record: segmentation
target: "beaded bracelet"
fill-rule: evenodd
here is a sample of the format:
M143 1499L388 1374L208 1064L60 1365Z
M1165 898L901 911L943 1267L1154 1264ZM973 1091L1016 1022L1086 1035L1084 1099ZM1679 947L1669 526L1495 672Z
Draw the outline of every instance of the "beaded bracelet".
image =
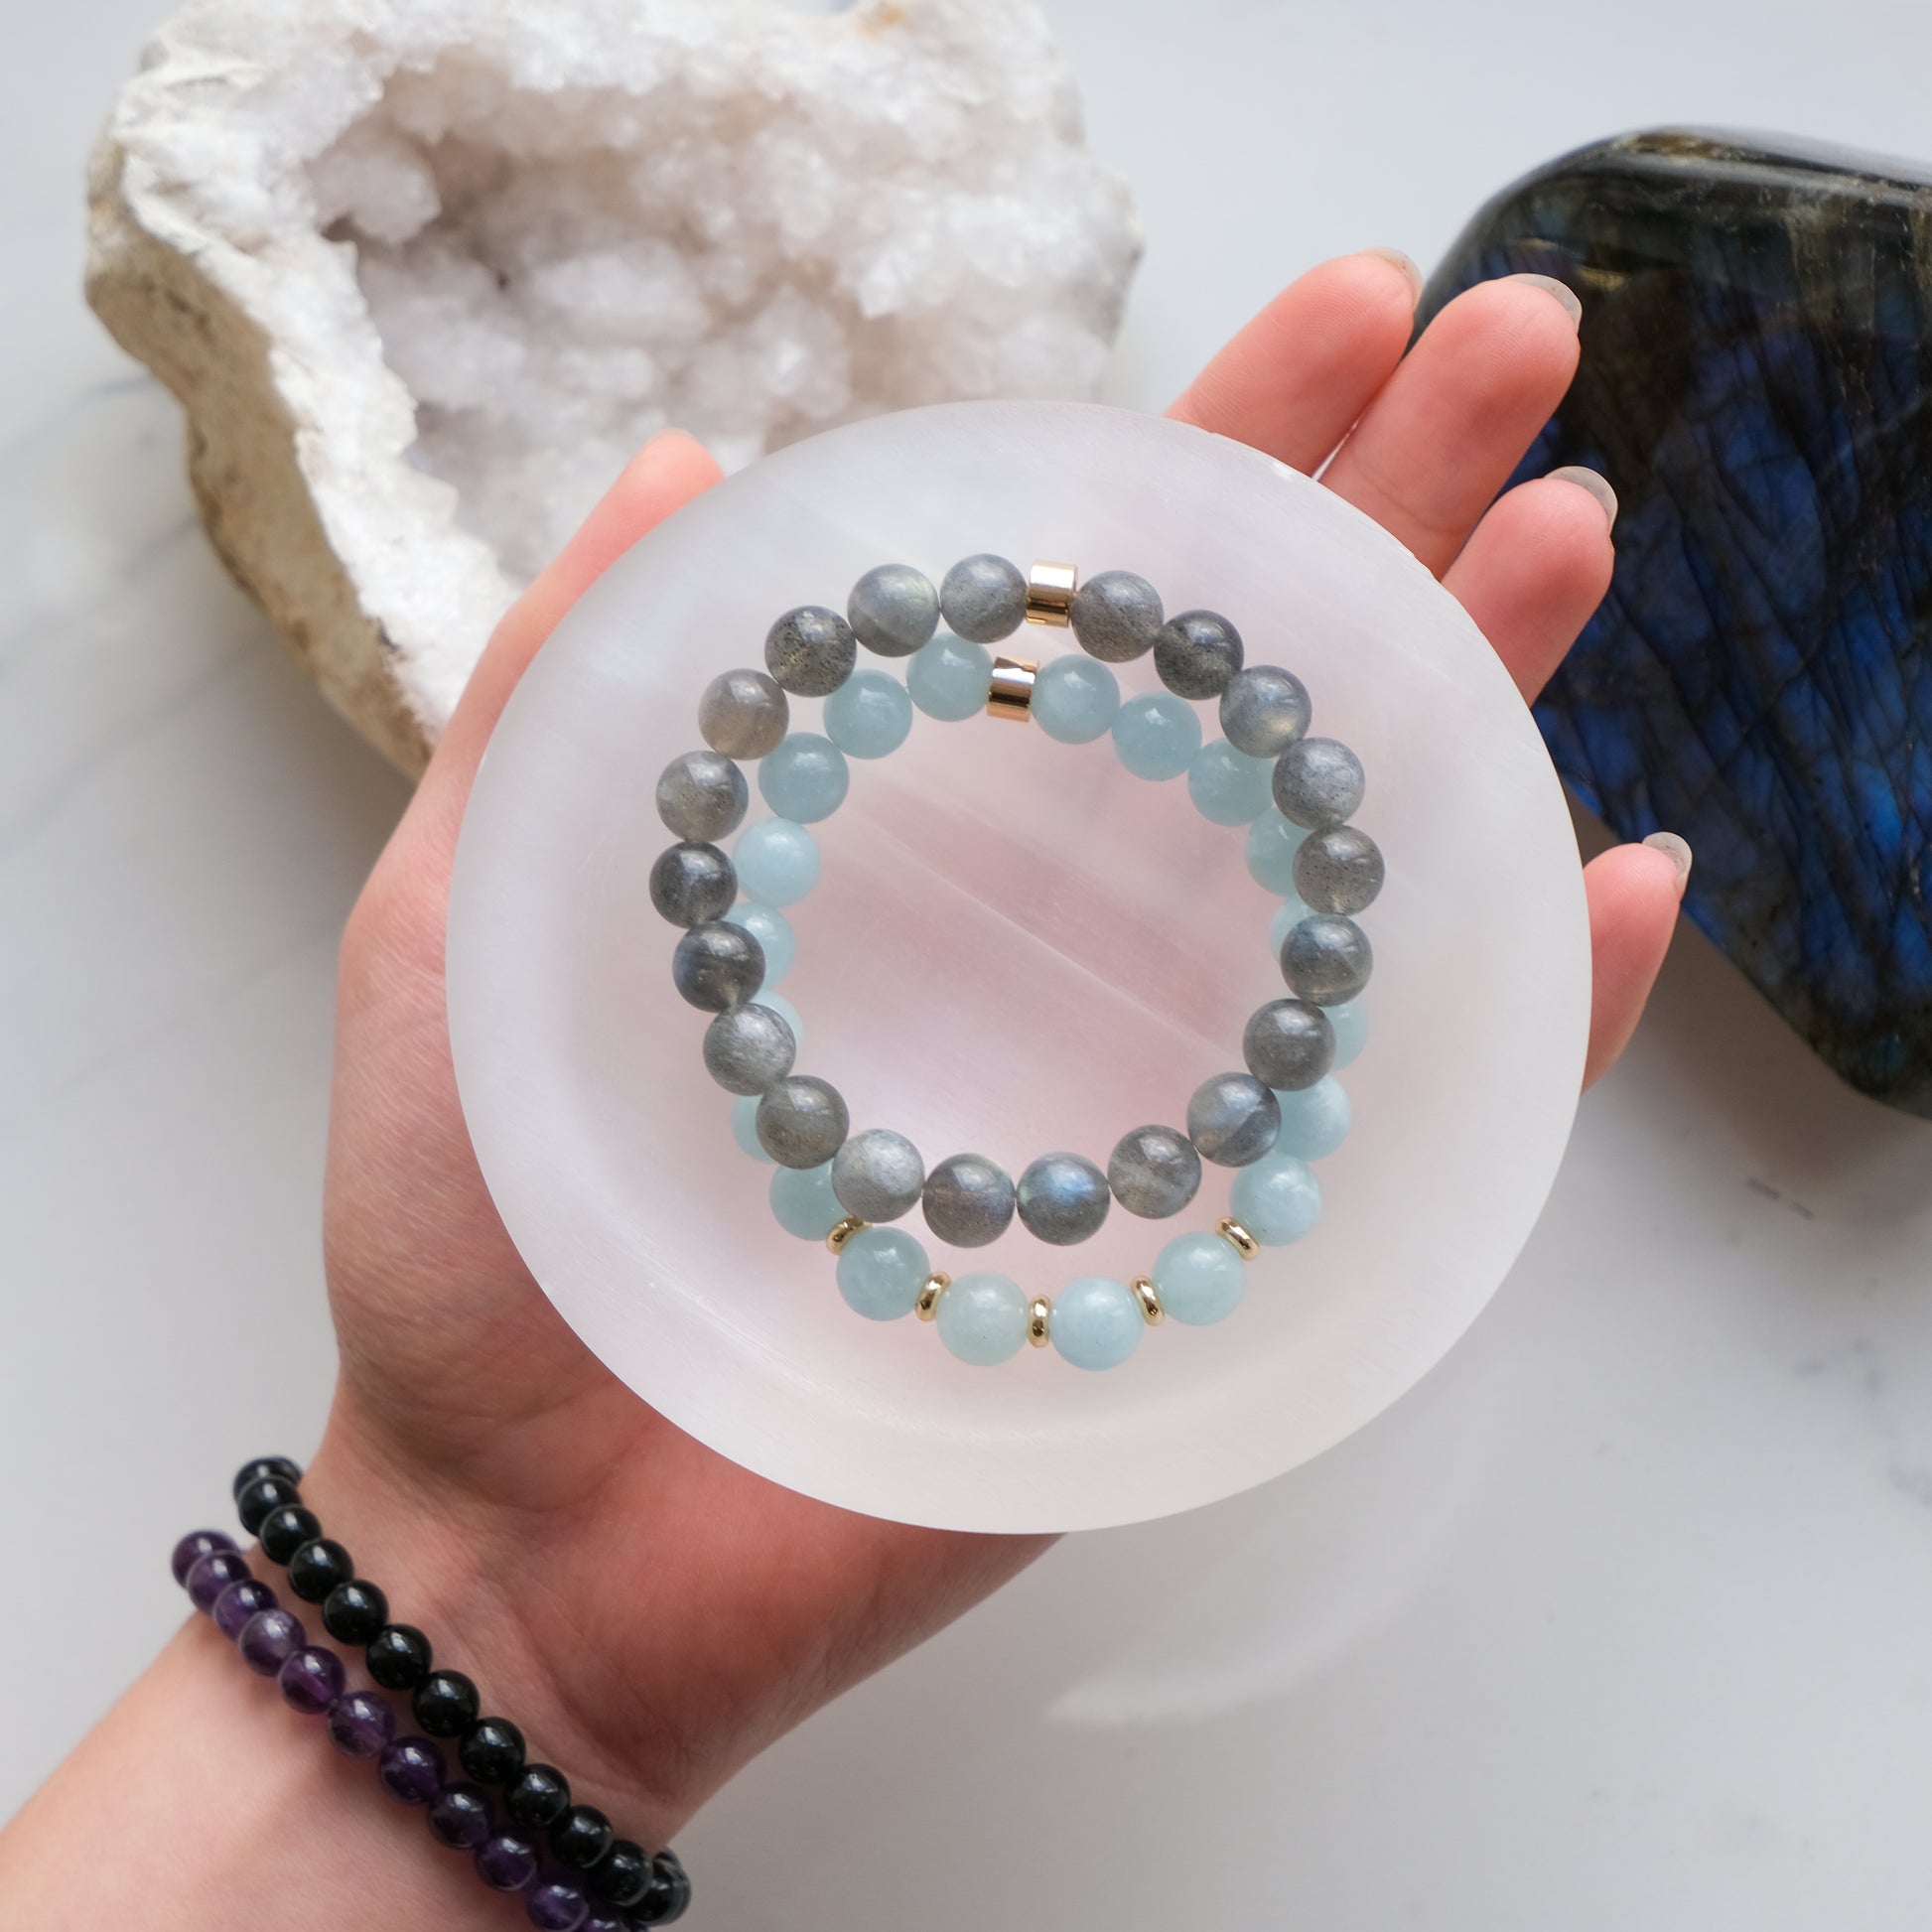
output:
M698 705L706 749L675 758L656 784L658 814L677 839L651 869L653 905L682 931L672 958L673 982L686 1002L712 1015L702 1044L707 1070L735 1096L733 1132L749 1154L775 1162L772 1209L787 1230L826 1238L847 1304L872 1319L918 1313L960 1360L988 1366L1049 1341L1073 1365L1101 1369L1127 1360L1146 1325L1220 1320L1240 1301L1244 1260L1305 1235L1320 1211L1320 1192L1307 1162L1340 1144L1349 1104L1330 1072L1360 1048L1371 945L1355 919L1380 894L1385 864L1373 839L1348 822L1364 794L1363 766L1345 745L1307 735L1312 708L1302 681L1277 665L1245 666L1241 634L1224 616L1196 609L1167 620L1155 588L1129 571L1108 571L1081 585L1072 566L1036 562L1028 578L1004 558L981 553L955 564L939 585L902 563L868 570L851 592L845 618L816 605L785 612L766 634L765 670L734 669L713 680ZM820 860L810 827L844 802L851 759L884 758L905 741L915 706L937 719L1030 718L1060 743L1087 743L1108 732L1127 770L1156 781L1185 774L1195 807L1216 824L1246 827L1249 871L1283 898L1269 940L1291 994L1258 1008L1242 1035L1245 1070L1212 1076L1189 1099L1185 1132L1152 1123L1123 1135L1104 1170L1076 1153L1045 1154L1013 1180L984 1155L956 1154L928 1171L911 1141L886 1127L851 1133L846 1101L827 1080L793 1071L803 1026L775 987L796 953L784 912L816 884ZM890 1223L919 1204L933 1235L963 1249L995 1241L1015 1219L1046 1244L1070 1247L1098 1232L1113 1204L1150 1220L1180 1213L1200 1189L1203 1160L1238 1170L1229 1213L1211 1233L1181 1235L1132 1284L1086 1276L1049 1300L992 1272L954 1279L930 1268L921 1243ZM987 651L1026 621L1070 626L1084 651L1040 665ZM1109 667L1150 652L1166 691L1124 701ZM743 830L730 857L715 843L740 828L750 803L742 759L759 759L759 786L773 815ZM790 699L823 698L823 734L791 729ZM856 663L860 646L908 661L904 682ZM1216 699L1223 737L1205 745L1189 701Z
M347 1689L344 1661L335 1651L309 1642L303 1624L250 1570L229 1536L217 1531L195 1531L176 1544L171 1563L176 1580L257 1674L274 1677L285 1702L302 1715L324 1717L331 1741L345 1756L375 1760L378 1780L392 1799L424 1808L431 1835L450 1849L471 1852L480 1876L494 1890L524 1895L528 1919L543 1932L628 1932L677 1920L690 1903L691 1881L668 1847L653 1856L632 1841L619 1839L601 1810L573 1803L562 1772L525 1760L522 1734L508 1720L482 1716L475 1684L460 1672L433 1670L429 1641L412 1626L389 1623L383 1591L355 1576L346 1552L327 1538L299 1496L300 1469L278 1455L245 1463L233 1483L240 1520L303 1600L321 1602L325 1628L341 1642L362 1645L371 1677L390 1690L412 1690L412 1713L425 1735L397 1736L394 1708L381 1694ZM469 1782L451 1782L440 1738L453 1738ZM502 1786L506 1824L497 1823L486 1786ZM535 1834L546 1834L548 1867Z

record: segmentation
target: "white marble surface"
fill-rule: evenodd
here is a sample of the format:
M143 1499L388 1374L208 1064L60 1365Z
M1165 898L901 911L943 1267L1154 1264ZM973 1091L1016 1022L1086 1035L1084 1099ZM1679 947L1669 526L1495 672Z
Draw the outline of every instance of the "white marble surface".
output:
M708 1925L747 1928L1307 1926L1473 1932L1917 1927L1932 1889L1932 1126L1895 1119L1837 1088L1704 944L1685 936L1630 1060L1588 1100L1547 1218L1503 1295L1447 1366L1379 1425L1297 1477L1188 1519L1070 1543L996 1601L794 1735L721 1799L685 1838ZM225 1506L225 1470L247 1450L314 1440L331 1372L315 1236L336 930L404 794L283 663L194 528L172 405L116 355L78 301L80 160L101 105L150 19L142 0L13 9L0 88L0 567L12 594L0 625L0 1443L7 1732L0 1805L16 1802L153 1650L180 1610L160 1561L175 1528ZM1765 126L1924 155L1932 16L1894 0L1682 0L1560 12L1522 0L1282 5L1272 0L1051 0L1086 82L1096 140L1133 178L1152 237L1113 391L1152 406L1281 278L1328 251L1386 241L1431 259L1488 191L1590 134L1668 120Z

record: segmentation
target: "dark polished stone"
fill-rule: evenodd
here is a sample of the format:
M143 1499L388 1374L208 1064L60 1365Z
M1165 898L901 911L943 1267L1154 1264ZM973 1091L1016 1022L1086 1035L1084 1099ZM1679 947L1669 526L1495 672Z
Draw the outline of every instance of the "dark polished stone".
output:
M1819 1053L1856 1086L1909 1112L1932 1112L1932 169L1792 145L1669 131L1627 137L1567 156L1505 191L1476 216L1430 283L1420 321L1471 282L1519 271L1558 276L1584 303L1581 374L1516 480L1579 463L1603 473L1618 492L1617 567L1609 597L1535 709L1555 762L1578 795L1626 839L1661 829L1684 834L1696 854L1686 908Z

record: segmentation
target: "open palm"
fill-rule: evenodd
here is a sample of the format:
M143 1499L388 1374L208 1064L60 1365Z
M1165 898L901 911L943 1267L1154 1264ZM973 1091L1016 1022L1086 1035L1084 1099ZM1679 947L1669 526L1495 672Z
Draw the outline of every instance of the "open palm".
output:
M355 906L344 945L326 1213L328 1271L343 1367L327 1437L304 1485L328 1527L388 1589L394 1615L432 1630L441 1659L477 1677L487 1706L519 1721L531 1746L633 1835L661 1840L740 1765L817 1706L945 1623L1029 1562L1046 1541L929 1531L860 1517L781 1489L718 1456L646 1408L580 1344L530 1279L493 1209L467 1138L450 1061L443 982L445 907L459 823L483 748L517 678L559 618L618 554L719 475L697 444L666 434L641 452L564 553L503 620L408 810ZM1588 491L1555 479L1495 496L1568 386L1579 354L1574 318L1551 290L1519 279L1476 287L1449 307L1407 354L1417 288L1402 264L1373 253L1327 263L1288 289L1217 356L1173 413L1313 473L1401 539L1459 597L1529 698L1540 687L1602 595L1612 563L1607 515ZM1682 882L1665 853L1624 846L1587 868L1596 977L1589 1067L1593 1078L1627 1040L1669 938Z

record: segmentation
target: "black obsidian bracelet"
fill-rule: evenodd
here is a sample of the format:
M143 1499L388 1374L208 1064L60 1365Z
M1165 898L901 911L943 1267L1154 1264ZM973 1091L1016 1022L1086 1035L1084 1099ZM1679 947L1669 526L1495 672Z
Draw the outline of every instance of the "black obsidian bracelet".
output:
M256 1595L215 1619L254 1668L299 1679L309 1701L299 1702L286 1681L282 1693L298 1709L329 1713L332 1739L351 1755L377 1755L384 1789L405 1802L426 1803L431 1831L445 1845L475 1853L481 1875L495 1889L525 1892L532 1923L561 1932L621 1932L675 1921L691 1902L691 1880L669 1847L654 1855L632 1840L619 1839L611 1822L597 1807L573 1803L568 1780L555 1766L527 1760L523 1733L510 1720L483 1714L476 1684L463 1672L436 1667L430 1640L415 1626L390 1621L386 1594L356 1574L347 1550L323 1535L320 1520L300 1499L300 1467L280 1456L254 1459L236 1473L233 1488L240 1518L303 1600L320 1603L324 1627L340 1643L361 1646L370 1678L387 1690L411 1693L411 1713L424 1736L394 1739L394 1715L383 1700L355 1693L370 1710L336 1712L344 1700L341 1659L306 1645L300 1624L247 1570L229 1538L199 1531L176 1547L176 1573L199 1607L213 1613L220 1593L243 1585ZM432 1739L454 1739L461 1768L474 1783L448 1784L443 1749ZM550 1857L569 1875L538 1883L541 1862L531 1838L544 1833ZM499 1787L510 1827L497 1831L487 1796L482 1787ZM570 1894L586 1901L588 1916L570 1917ZM369 1746L352 1751L338 1728ZM276 1627L249 1631L264 1614Z

